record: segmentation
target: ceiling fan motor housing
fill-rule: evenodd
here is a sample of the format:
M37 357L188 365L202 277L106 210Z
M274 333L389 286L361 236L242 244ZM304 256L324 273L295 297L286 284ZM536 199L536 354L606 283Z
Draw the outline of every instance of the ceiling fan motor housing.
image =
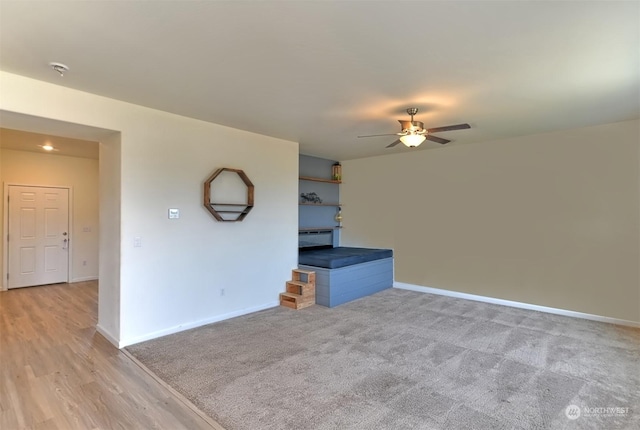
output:
M419 132L423 130L424 130L424 126L423 122L417 121L408 121L398 120L401 124L402 130L404 132Z

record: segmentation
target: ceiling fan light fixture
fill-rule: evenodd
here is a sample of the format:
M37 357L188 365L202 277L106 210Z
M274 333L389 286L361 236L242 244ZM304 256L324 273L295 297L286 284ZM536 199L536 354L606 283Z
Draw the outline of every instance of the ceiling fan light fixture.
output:
M399 139L402 143L408 147L416 147L420 145L426 138L426 136L421 134L407 134L409 135L401 136Z

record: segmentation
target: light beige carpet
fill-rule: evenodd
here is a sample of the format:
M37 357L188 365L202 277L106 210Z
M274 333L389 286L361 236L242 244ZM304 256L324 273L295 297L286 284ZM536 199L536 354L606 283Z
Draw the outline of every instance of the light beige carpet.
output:
M640 330L477 302L395 289L391 289L332 309L315 306L297 312L287 308L275 308L131 346L126 348L151 370L229 430L308 429L640 429Z

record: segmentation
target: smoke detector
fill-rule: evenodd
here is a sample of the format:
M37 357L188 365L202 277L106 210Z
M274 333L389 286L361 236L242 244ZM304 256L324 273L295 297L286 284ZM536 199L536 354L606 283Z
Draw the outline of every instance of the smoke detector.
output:
M69 67L67 65L60 63L56 62L52 62L49 64L52 68L52 69L59 73L61 77L63 77L65 72L69 71Z

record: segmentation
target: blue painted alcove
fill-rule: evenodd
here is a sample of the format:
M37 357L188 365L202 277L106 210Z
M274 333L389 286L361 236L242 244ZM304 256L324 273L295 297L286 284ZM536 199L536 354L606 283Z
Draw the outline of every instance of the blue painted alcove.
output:
M299 229L325 227L331 227L339 225L334 218L338 210L337 204L340 203L340 184L300 180L298 197L299 202L303 202L299 194L315 192L322 200L324 205L299 205ZM336 161L301 154L299 157L299 176L331 180L332 171L332 167ZM339 246L340 238L340 229L333 229L333 246ZM332 206L326 204L336 204Z

